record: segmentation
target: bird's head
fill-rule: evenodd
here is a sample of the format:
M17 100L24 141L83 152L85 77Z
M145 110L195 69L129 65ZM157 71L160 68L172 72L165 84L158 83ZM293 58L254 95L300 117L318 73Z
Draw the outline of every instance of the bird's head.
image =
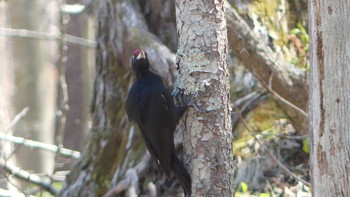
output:
M133 52L132 61L132 66L133 70L137 73L148 71L149 71L149 61L147 57L147 53L140 49L138 49Z

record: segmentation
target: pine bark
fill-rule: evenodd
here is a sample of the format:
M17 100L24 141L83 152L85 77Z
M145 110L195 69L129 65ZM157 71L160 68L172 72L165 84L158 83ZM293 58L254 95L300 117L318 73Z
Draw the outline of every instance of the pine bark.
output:
M350 6L349 2L342 0L311 0L309 3L309 16L311 44L310 51L311 74L310 79L310 116L309 121L310 125L309 130L311 138L311 176L313 188L313 196L326 197L350 196L350 139L349 135L350 129L350 77L350 44L349 40L350 34Z
M186 120L186 130L184 136L184 140L185 162L190 172L192 179L192 188L193 196L233 196L232 136L231 131L229 84L229 72L227 68L227 51L228 53L226 22L225 16L224 1L179 0L176 1L177 28L179 35L179 45L177 54L179 63L178 92L183 93L189 97L195 96L196 101L195 104L199 107L199 111L190 108Z

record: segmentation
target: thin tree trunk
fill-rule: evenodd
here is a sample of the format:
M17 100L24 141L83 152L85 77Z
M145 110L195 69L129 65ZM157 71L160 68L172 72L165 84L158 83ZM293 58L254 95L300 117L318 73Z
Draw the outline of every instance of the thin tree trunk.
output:
M229 88L229 72L227 68L227 54L228 50L224 1L176 0L177 27L179 35L179 47L178 52L180 71L179 69L178 88L179 93L183 91L185 95L195 95L196 103L199 107L200 111L190 109L186 121L186 130L184 136L184 148L186 155L186 163L191 172L193 196L233 196L233 177L231 119Z
M53 41L13 37L12 42L12 53L15 57L14 62L16 90L14 100L17 113L26 107L29 107L29 112L22 120L17 123L14 130L14 135L39 141L51 144L54 142L54 121L56 110L55 61L57 58L57 44ZM29 1L25 0L14 0L9 2L9 21L12 28L21 29L25 29L42 32L51 33L57 31L58 25L58 3L54 0L33 0ZM52 174L54 166L54 154L45 151L31 150L21 146L16 152L16 156L19 167L38 173Z
M88 124L90 120L90 109L94 77L95 66L95 50L86 46L77 45L70 43L68 43L66 74L68 90L69 104L69 108L64 136L64 141L65 147L77 150L82 150L85 146L89 131ZM90 13L85 12L79 15L72 15L67 30L68 34L77 36L93 40L95 39L95 26L93 25L95 21L95 17L91 16ZM82 0L70 0L66 3L73 4L82 2Z
M310 53L311 72L310 83L310 126L309 130L311 137L311 161L313 192L313 196L318 197L350 197L350 101L350 44L349 40L350 34L350 5L348 1L320 0L311 0L309 3L309 17L311 42Z

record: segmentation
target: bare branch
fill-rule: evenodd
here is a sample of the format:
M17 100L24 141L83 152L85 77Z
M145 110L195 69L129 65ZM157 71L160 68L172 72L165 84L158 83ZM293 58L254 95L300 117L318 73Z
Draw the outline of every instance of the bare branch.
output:
M285 99L277 93L271 88L271 85L268 85L265 82L253 69L253 73L254 75L261 83L274 97L275 98L289 106L298 112L302 115L307 118L308 116L308 114L303 110L292 103ZM271 80L268 81L272 81L272 77L271 76ZM269 83L271 84L271 82Z
M28 38L36 39L49 40L60 40L61 38L61 34L59 33L49 33L34 31L22 29L1 28L0 28L0 35L5 36L15 37ZM76 44L91 48L96 48L97 44L96 41L94 41L79 37L67 34L65 34L64 37L65 41L75 44Z
M25 108L15 116L13 120L12 120L10 124L3 132L3 133L7 134L13 127L14 126L16 125L18 121L26 115L29 110L29 107L27 107Z
M6 171L17 178L28 182L36 185L40 187L45 190L54 195L57 194L58 191L52 186L51 182L46 179L34 174L28 172L17 167L10 163L5 162L0 160L0 166Z
M41 142L25 139L26 138L17 137L10 135L4 134L0 132L0 139L10 141L17 144L23 145L27 147L34 148L38 149L45 150L56 153L58 152L63 155L77 159L79 159L81 154L80 153L80 152L64 148L59 148L58 146Z

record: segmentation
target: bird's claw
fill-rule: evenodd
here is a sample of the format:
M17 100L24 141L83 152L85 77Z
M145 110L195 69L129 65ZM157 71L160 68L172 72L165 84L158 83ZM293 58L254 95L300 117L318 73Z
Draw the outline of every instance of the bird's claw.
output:
M198 94L197 92L194 96L193 94L189 102L187 102L187 106L189 106L193 107L196 111L196 112L200 112L201 111L197 105L196 106L195 100L196 102L196 98Z

